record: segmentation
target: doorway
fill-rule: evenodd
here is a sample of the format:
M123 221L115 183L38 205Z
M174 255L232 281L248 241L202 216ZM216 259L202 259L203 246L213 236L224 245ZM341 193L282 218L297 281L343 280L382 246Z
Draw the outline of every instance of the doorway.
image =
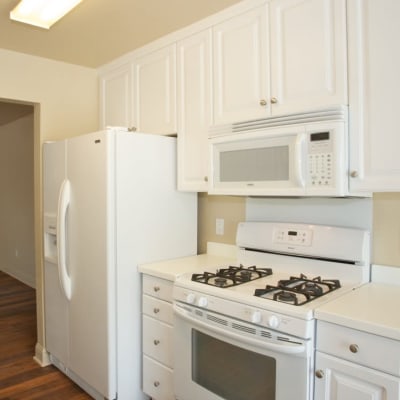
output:
M34 105L10 101L0 101L0 183L1 187L0 202L0 270L35 288L35 253L34 200Z

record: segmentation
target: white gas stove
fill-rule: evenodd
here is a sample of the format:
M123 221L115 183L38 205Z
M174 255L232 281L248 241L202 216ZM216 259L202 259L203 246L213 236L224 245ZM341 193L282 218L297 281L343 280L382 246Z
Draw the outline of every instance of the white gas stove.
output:
M221 356L227 357L224 347L217 344L225 343L235 349L245 349L261 354L263 360L271 359L275 360L267 370L277 378L264 387L265 392L259 398L265 400L278 400L292 398L312 400L312 374L315 327L314 310L319 306L369 281L370 274L369 251L369 233L363 230L316 225L258 222L239 223L237 234L238 257L236 265L223 265L213 271L208 270L201 273L181 275L176 281L174 288L174 306L176 325L186 329L186 336L180 338L178 329L176 348L177 357L182 360L183 370L178 366L176 372L177 400L213 399L239 400L243 398L259 399L255 393L248 392L238 395L238 387L227 394L223 385L218 383L205 372L205 366L214 360L208 360L194 369L193 363L201 357L195 355L197 346L217 352L221 349ZM289 388L283 389L275 385L284 377L292 382ZM186 340L191 350L182 358L182 340ZM183 389L182 379L192 383ZM303 361L293 370L296 358ZM238 374L244 374L243 368L238 366ZM302 376L302 382L297 383L298 376Z

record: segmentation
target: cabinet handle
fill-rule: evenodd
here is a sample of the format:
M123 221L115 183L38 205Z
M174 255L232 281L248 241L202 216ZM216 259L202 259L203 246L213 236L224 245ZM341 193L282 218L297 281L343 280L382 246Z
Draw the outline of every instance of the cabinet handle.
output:
M350 344L349 349L352 353L357 353L359 350L359 348L357 344Z
M154 383L153 383L155 387L157 387L161 384L160 383L159 381L154 381Z
M259 103L261 106L266 106L267 105L267 101L265 99L261 99Z
M276 97L272 97L271 99L271 103L274 104L278 103L278 101Z
M155 314L159 313L160 311L160 309L158 308L154 308L153 311Z
M152 289L154 289L154 292L156 292L160 291L160 287L156 286Z
M350 177L355 178L359 177L358 176L358 172L356 171L351 171L350 176Z
M208 177L206 175L204 178L205 183L206 182L208 182Z
M154 345L158 346L157 345L161 342L160 341L156 339L153 341Z
M324 373L323 370L316 370L315 374L317 378L322 379L324 377Z
M134 132L138 129L137 128L133 126L134 127L129 127L128 130L130 132Z

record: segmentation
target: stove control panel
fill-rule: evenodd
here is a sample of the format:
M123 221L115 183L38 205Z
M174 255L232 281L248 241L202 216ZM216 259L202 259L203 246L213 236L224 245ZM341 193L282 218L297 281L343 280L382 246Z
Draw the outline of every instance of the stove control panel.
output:
M274 230L274 243L278 244L295 245L307 246L311 246L312 242L312 234L313 234L312 230L302 229L283 229L279 228Z

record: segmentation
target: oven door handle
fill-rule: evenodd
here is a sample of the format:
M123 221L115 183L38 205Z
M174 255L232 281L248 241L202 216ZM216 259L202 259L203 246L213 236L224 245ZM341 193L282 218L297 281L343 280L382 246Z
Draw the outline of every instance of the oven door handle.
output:
M191 323L206 330L211 331L224 336L233 338L239 340L248 344L252 345L273 351L281 353L290 354L298 354L303 352L306 350L306 346L303 344L294 344L286 343L281 345L273 343L266 342L259 340L254 339L214 326L203 322L196 319L189 315L187 311L173 303L173 309L176 316L181 318Z

